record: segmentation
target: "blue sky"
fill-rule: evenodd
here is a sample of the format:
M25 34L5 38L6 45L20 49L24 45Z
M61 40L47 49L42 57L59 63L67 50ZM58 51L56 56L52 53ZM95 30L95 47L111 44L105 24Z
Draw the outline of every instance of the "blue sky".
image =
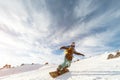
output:
M11 1L9 0L3 1L1 0L0 3L0 55L1 53L0 60L0 65L3 65L7 63L7 64L18 65L22 63L43 63L47 62L52 63L59 63L63 61L64 56L63 51L59 50L60 47L64 45L69 45L72 41L76 42L76 50L86 55L86 57L93 56L100 54L102 54L107 51L115 51L119 49L120 49L120 42L119 44L120 39L119 34L120 36L120 0L21 0L17 1L15 0ZM76 58L82 58L77 56L76 56Z

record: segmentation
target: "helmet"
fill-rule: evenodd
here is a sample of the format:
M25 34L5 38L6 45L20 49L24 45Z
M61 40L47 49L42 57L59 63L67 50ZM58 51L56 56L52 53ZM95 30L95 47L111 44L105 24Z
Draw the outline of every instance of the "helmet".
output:
M75 42L72 42L71 45L71 47L75 47Z

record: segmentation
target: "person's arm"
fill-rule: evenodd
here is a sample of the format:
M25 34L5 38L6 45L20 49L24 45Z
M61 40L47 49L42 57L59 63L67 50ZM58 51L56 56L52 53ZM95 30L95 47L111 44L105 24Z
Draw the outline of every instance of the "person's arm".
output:
M63 46L61 47L59 48L61 49L68 49L68 46Z
M74 50L74 54L79 55L85 56L85 55L79 52L75 51Z

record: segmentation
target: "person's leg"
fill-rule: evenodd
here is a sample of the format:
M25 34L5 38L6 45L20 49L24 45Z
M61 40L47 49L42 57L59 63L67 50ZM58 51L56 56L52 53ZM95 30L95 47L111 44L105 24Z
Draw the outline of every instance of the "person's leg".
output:
M57 70L59 71L63 70L63 69L67 64L67 59L65 58L63 63L62 64L58 66Z
M70 67L71 66L71 62L73 61L69 60L67 62L67 66Z
M62 69L66 70L66 68L70 67L72 61L70 60L66 60L66 66Z

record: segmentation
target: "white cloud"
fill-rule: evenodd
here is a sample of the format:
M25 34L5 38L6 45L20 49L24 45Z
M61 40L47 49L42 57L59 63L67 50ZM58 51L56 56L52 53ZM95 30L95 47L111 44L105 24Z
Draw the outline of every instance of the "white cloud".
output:
M94 54L101 53L106 50L110 49L112 47L107 46L106 43L110 42L113 36L119 32L119 31L120 30L111 28L107 30L104 32L92 34L91 31L96 28L100 28L100 26L104 26L108 24L105 24L118 17L119 17L119 10L117 13L112 9L87 21L84 21L87 15L91 13L97 9L98 7L97 5L93 4L92 0L88 1L89 0L82 1L75 6L74 12L75 18L83 17L82 18L82 19L74 24L71 28L66 29L66 27L62 27L60 30L57 26L54 30L50 24L55 25L57 21L54 21L53 17L49 11L47 7L48 7L45 1L43 0L42 0L39 7L34 3L30 1L23 2L19 1L10 2L10 1L5 2L3 1L0 2L0 45L0 54L4 55L0 56L1 61L0 59L1 66L2 65L6 63L15 64L20 64L25 62L28 63L32 62L37 63L51 62L56 63L61 62L63 58L64 54L58 55L51 53L59 47L56 47L62 44L71 43L74 39L75 41L77 46L76 47L77 51L84 53L89 56ZM85 37L80 38L82 34L87 36L83 36ZM116 16L116 17L113 16L117 15Z
M5 2L4 1L0 3L0 23L0 53L5 55L1 56L0 61L1 65L8 63L13 64L19 64L24 62L27 63L37 62L41 63L44 62L44 59L48 58L47 60L49 61L49 59L47 56L47 55L51 55L52 50L48 47L48 41L50 40L45 40L48 38L46 38L49 33L49 25L50 25L52 20L51 19L50 15L46 7L46 5L44 1L42 1L42 3L44 7L44 10L41 6L42 11L39 12L32 7L32 2L29 2L25 5L29 4L28 8L31 10L32 15L29 15L29 14L26 9L24 4L23 3L23 2L14 1L14 2L9 1ZM36 55L34 54L40 54L40 57L43 57L43 60L37 58L38 55ZM27 22L27 20L30 16L32 20L31 24L30 22ZM36 57L36 59L34 58ZM32 25L29 25L30 24ZM38 53L35 53L36 52ZM19 56L20 55L22 56Z
M87 46L93 47L91 46L95 47L96 45L96 47L100 45L98 40L97 39L93 37L94 38L90 37L86 37L88 38L83 39L82 45Z
M78 6L77 4L74 10L75 13L73 14L78 18L79 17L84 18L85 17L92 12L98 7L96 6L92 6L96 4L91 4L95 1L91 0L80 0L82 1L78 1Z
M84 19L81 19L78 23L74 25L72 29L70 29L67 33L68 39L72 38L72 37L77 39L76 43L77 45L76 49L79 51L83 52L84 53L88 56L94 55L96 54L100 54L101 52L101 54L107 50L112 50L112 47L107 45L110 41L111 42L115 40L112 37L119 33L119 26L117 25L112 26L108 24L110 24L112 21L113 20L114 20L118 18L119 14L118 15L119 10L117 10L117 13L115 12L116 8L112 8L108 10L102 14L95 16L89 20L84 22L85 17L99 7L99 6L96 5L97 4L92 4L92 1L87 1L89 2L83 1L84 2L86 3L84 5L82 2L75 7L75 13L74 13L78 18L81 17L81 18L83 17ZM105 31L101 32L91 33L91 31L95 29L107 27L108 25L110 26ZM84 37L79 39L79 36L80 38L82 34L83 35L83 34L87 36L84 36ZM91 7L91 5L95 5L94 8ZM115 26L117 28L112 28ZM71 35L71 36L69 35L70 33Z

